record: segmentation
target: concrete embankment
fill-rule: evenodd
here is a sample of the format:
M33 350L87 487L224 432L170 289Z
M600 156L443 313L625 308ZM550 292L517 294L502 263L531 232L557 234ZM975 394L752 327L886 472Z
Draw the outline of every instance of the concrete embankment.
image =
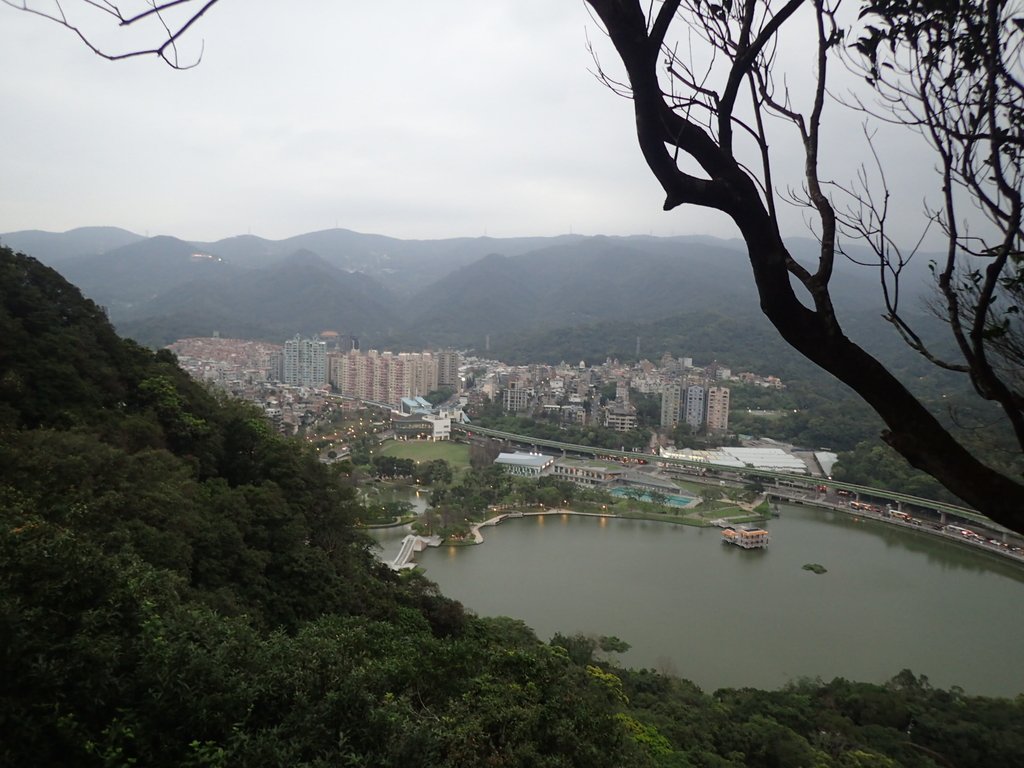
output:
M476 544L483 543L484 539L480 529L486 526L495 526L507 519L518 519L526 517L537 517L553 515L573 515L577 516L614 518L616 515L604 513L581 512L565 509L552 508L544 511L520 512L503 513L480 523L471 525L470 530Z
M842 513L857 519L872 520L945 540L973 550L985 552L1018 564L1024 564L1024 550L1010 547L1004 543L986 537L968 538L958 532L949 530L947 526L928 520L913 518L906 520L899 519L885 513L861 509L851 509L846 502L832 502L817 498L810 498L800 495L785 495L775 491L771 496L781 503L813 507L819 509Z

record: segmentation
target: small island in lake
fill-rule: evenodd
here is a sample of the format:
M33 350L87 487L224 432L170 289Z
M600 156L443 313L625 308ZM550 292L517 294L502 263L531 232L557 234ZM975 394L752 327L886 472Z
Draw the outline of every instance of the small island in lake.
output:
M816 574L823 574L827 572L827 569L823 565L816 563L809 563L803 565L801 569L814 572Z

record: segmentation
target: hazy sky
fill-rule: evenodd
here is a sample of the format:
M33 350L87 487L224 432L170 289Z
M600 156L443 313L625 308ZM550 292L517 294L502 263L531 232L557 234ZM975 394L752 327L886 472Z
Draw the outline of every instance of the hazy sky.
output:
M222 0L199 24L183 49L186 57L204 45L203 62L189 71L173 71L155 59L109 62L92 55L68 30L0 5L0 232L27 229L63 230L84 225L116 225L144 234L208 240L249 232L273 239L335 226L405 238L631 233L737 235L723 216L697 209L662 213L662 194L637 150L630 103L602 86L593 76L587 38L598 43L604 64L614 65L614 55L581 0L398 0L369 2ZM896 178L909 210L919 211L931 160L887 139L884 145L903 161ZM826 120L838 158L849 164L860 118L835 107ZM794 86L798 90L804 47L793 46ZM792 211L786 229L801 233L800 216Z

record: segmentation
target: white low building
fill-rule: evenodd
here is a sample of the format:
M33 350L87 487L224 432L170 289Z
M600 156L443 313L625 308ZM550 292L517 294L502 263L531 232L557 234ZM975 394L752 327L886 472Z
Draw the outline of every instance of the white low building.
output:
M779 448L747 447L722 447L719 452L729 456L746 466L752 468L796 474L808 474L808 468L803 459Z
M430 423L432 427L432 433L430 439L435 441L451 439L451 425L452 419L448 412L444 411L436 415L430 414L423 417L424 421Z
M554 463L555 457L537 453L517 452L507 453L501 452L495 460L495 464L503 467L508 474L524 477L537 478L543 475Z
M715 450L662 449L660 455L664 457L711 464L719 466L741 469L746 468L795 474L808 474L808 468L804 460L779 448L723 447Z

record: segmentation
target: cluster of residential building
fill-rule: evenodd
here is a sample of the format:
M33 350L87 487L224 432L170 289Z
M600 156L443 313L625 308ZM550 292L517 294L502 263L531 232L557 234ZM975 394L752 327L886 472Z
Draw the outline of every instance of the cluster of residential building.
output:
M459 388L460 354L453 350L391 353L374 350L359 351L357 339L328 331L319 336L304 338L299 335L280 344L214 337L182 339L168 346L178 356L180 364L197 378L231 389L265 381L314 389L331 389L340 394L396 405L404 397L422 396L441 387Z
M209 383L227 391L243 393L268 380L268 374L273 356L281 351L281 345L258 341L222 338L216 335L211 337L197 337L181 339L166 347L176 355L179 365L195 379Z
M169 346L183 367L195 376L251 400L263 403L274 418L297 427L302 423L301 414L318 411L320 401L328 392L363 401L381 403L407 415L422 415L422 409L402 406L444 387L460 393L468 407L487 401L498 401L506 411L553 417L565 423L599 426L623 432L638 428L637 408L630 400L631 391L661 396L661 427L669 430L686 423L694 432L723 433L728 430L731 380L767 387L782 387L778 378L745 372L734 375L728 367L716 362L704 367L695 366L692 358L664 355L657 364L644 360L632 365L609 359L598 365L577 364L509 366L496 361L464 357L452 349L411 352L360 350L357 338L327 331L308 339L298 335L280 344L213 337L183 339ZM475 375L475 387L464 391L462 374ZM614 382L615 398L601 398L601 391Z
M358 341L348 342L353 337L341 337L333 332L325 332L324 337L303 338L298 335L285 343L280 351L274 353L269 362L269 378L287 385L323 388L329 387L341 394L381 403L396 404L404 397L422 396L441 387L458 388L459 354L453 350L393 353L374 350L362 351L357 347Z
M725 433L729 425L730 391L727 382L736 381L765 387L782 388L779 378L745 372L734 375L729 368L716 362L706 367L695 366L691 357L676 358L667 354L656 364L646 360L627 366L609 358L604 364L588 367L582 361L579 365L495 367L481 387L482 394L492 399L499 399L507 412L558 415L563 422L584 425L593 424L620 431L627 431L638 427L637 409L630 401L630 391L661 396L661 428L672 429L685 422L694 432ZM615 398L602 402L597 392L608 382L616 382Z
M363 400L397 405L402 398L421 397L440 388L460 389L459 354L453 350L393 353L389 352L351 350L329 356L330 384L336 392Z
M311 338L297 336L280 344L214 337L181 339L167 347L176 354L180 365L194 377L261 405L270 420L284 433L293 433L301 427L315 423L319 415L337 406L339 394L355 401L366 400L388 405L405 419L407 434L432 439L447 439L450 433L450 420L430 417L431 406L421 397L441 387L460 389L459 369L461 357L453 350L396 353L359 350L357 338L328 331Z
M661 426L667 428L675 428L681 423L687 423L695 432L703 428L710 433L723 433L728 430L730 390L723 386L711 386L705 381L698 383L689 383L677 380L666 384L662 390L661 411Z

